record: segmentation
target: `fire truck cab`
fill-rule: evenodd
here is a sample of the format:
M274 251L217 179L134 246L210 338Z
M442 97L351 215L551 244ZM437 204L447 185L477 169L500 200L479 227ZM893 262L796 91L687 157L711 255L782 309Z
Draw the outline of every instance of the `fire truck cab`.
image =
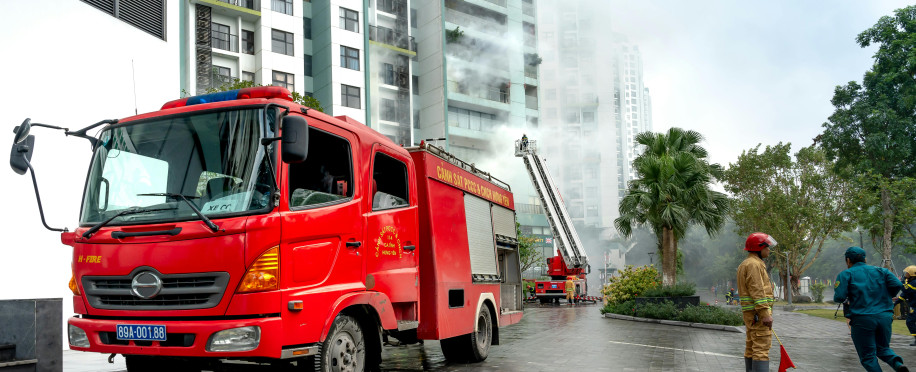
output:
M125 355L130 372L206 366L225 358L296 366L311 370L371 370L380 363L382 346L393 337L403 344L425 339L440 340L447 359L474 362L486 359L491 344L499 344L499 330L522 319L522 294L512 195L507 185L433 146L404 149L383 135L347 117L332 117L292 102L286 88L258 87L180 99L165 104L161 110L118 120L109 120L77 131L26 121L17 128L10 164L20 175L29 169L34 140L29 127L47 127L90 140L94 151L85 185L78 229L61 233L61 243L73 247L71 290L74 315L68 322L70 349ZM88 136L86 130L103 125L98 137Z

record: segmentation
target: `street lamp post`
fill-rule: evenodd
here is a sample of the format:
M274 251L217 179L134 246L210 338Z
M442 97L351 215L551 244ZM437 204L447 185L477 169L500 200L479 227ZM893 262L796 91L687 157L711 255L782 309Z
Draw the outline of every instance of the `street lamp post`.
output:
M787 270L786 275L786 292L787 304L790 305L792 304L791 293L790 269L789 260L789 252L783 252L786 256L787 261L786 266Z

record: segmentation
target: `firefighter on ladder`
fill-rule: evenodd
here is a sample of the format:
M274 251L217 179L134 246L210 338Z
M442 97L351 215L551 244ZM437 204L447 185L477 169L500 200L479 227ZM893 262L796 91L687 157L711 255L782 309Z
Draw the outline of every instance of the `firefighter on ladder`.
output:
M573 280L574 277L570 276L568 276L565 285L566 300L567 299L569 304L572 304L574 300L575 290L575 284Z

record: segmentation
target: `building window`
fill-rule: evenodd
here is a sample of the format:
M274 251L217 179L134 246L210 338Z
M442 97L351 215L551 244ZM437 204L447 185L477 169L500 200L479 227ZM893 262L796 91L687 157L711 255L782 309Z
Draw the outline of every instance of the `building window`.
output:
M388 63L383 63L380 74L380 78L383 84L391 85L395 85L395 78L393 65Z
M312 56L310 55L304 55L304 72L305 76L312 76Z
M396 109L396 105L394 100L390 99L380 98L380 119L382 120L396 122L397 120Z
M229 68L215 65L212 66L211 85L213 87L218 87L224 84L232 84L231 70Z
M418 80L419 80L417 75L413 75L412 78L412 86L413 94L415 95L419 95L419 87Z
M312 37L312 22L311 18L303 18L303 28L304 38L309 39L313 38Z
M583 123L590 123L594 122L594 112L583 112L582 115Z
M231 39L230 30L229 26L216 23L211 23L211 45L213 48L225 50L231 50Z
M241 80L245 81L254 82L255 80L255 75L253 72L243 71L242 74L242 78Z
M243 48L242 52L248 54L255 54L254 37L254 32L247 30L241 30L242 38L242 42Z
M289 15L293 15L293 7L292 0L272 0L272 10L281 13Z
M351 48L344 46L340 46L340 66L346 68L359 71L359 50Z
M342 84L341 87L341 104L346 107L361 109L360 98L360 88Z
M293 34L286 32L274 29L272 29L272 51L276 53L283 54L291 56L293 55Z
M418 28L417 19L417 10L411 7L410 12L410 23L413 28Z
M359 32L358 21L358 13L355 11L341 7L340 10L340 22L339 27L348 30L348 31Z
M290 91L294 91L294 75L292 74L279 71L273 71L273 76L272 85L277 86L284 87Z

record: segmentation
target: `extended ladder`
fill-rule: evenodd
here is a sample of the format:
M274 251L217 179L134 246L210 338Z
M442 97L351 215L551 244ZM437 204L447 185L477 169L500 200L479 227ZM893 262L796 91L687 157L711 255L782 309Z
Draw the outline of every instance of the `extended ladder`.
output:
M568 268L580 268L587 269L588 259L583 249L582 244L568 214L565 205L559 195L559 190L553 181L537 151L536 141L523 140L515 140L515 156L523 158L527 169L541 202L561 254L565 263Z

